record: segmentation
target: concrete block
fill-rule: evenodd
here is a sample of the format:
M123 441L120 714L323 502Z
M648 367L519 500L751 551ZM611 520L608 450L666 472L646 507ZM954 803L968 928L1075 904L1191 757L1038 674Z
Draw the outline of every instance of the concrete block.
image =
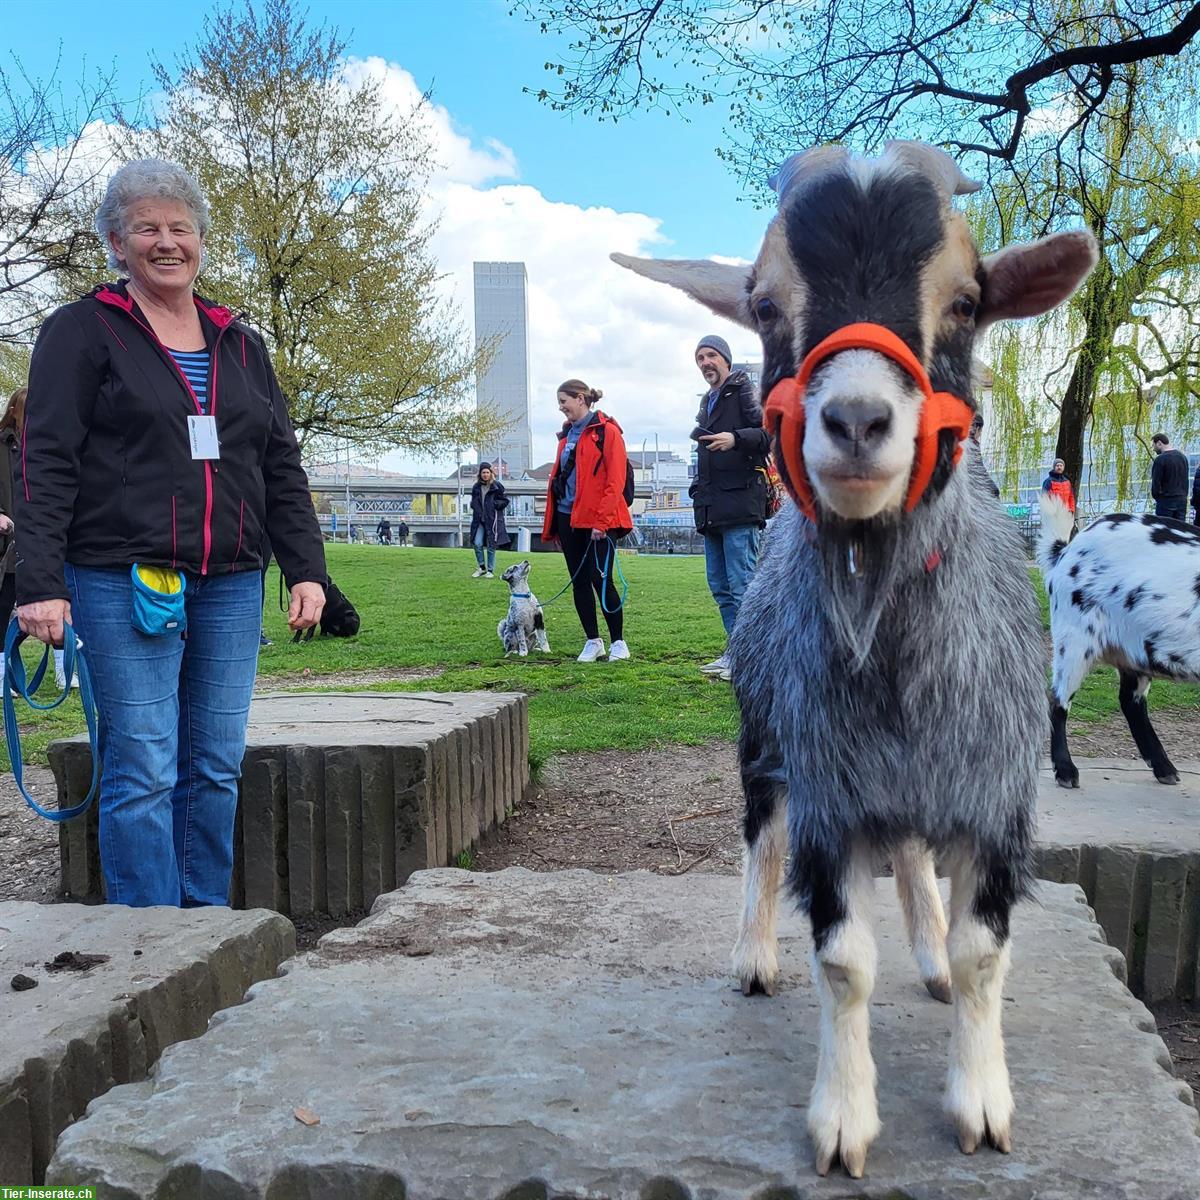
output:
M1150 887L1144 964L1139 994L1148 1004L1175 997L1186 987L1187 968L1185 962L1189 949L1183 938L1188 917L1186 903L1189 896L1189 885L1200 872L1200 858L1189 856L1156 856L1150 860Z
M248 752L243 762L239 793L242 822L243 903L249 908L265 908L286 914L290 912L289 894L286 777L286 761L270 752L255 749Z
M430 758L432 769L430 784L430 800L433 810L433 819L436 835L433 865L444 866L448 864L449 856L448 758L445 738L430 743Z
M427 746L413 747L396 747L392 750L395 797L395 867L397 884L403 883L413 872L426 869L434 864L436 853L436 838L431 817L429 752Z
M363 747L358 753L361 794L362 840L362 892L355 907L369 908L376 896L396 887L395 834L395 789L390 751L381 747Z
M1139 856L1138 851L1129 848L1100 846L1097 851L1095 892L1091 902L1098 922L1103 929L1109 943L1130 960L1134 944L1134 914L1133 891Z
M171 1047L150 1080L113 1090L62 1136L48 1174L50 1182L104 1183L113 1197L204 1200L352 1196L495 1200L552 1196L713 1200L839 1197L938 1200L1193 1200L1200 1164L1197 1118L1143 1007L1119 984L1077 889L1048 884L1014 915L1014 968L1005 989L1005 1030L1016 1105L1013 1154L961 1155L940 1105L953 1014L923 993L891 888L880 888L880 967L871 1024L883 1128L862 1181L815 1178L803 1120L820 1023L808 973L807 927L786 905L781 914L781 987L774 999L743 998L728 975L728 953L740 908L740 882L730 877L534 873L512 869L489 876L443 869L418 875L356 928L340 930L214 1020L203 1040ZM291 1114L298 1104L318 1114L320 1125L304 1127Z
M328 912L333 916L341 916L359 907L362 895L362 844L361 781L357 749L342 748L328 751L325 760L326 835L326 879Z
M460 744L465 731L460 728L449 731L446 739L447 769L448 849L448 863L452 865L456 857L464 849L463 820L463 793L461 775L461 761Z
M480 722L481 742L481 753L483 769L484 797L481 820L481 832L487 833L498 824L496 813L498 790L495 771L495 726L493 722Z
M8 901L0 908L0 1088L0 1180L7 1184L41 1183L58 1134L111 1086L142 1079L166 1046L203 1033L214 1011L241 1002L250 984L274 975L282 961L294 952L295 934L289 921L273 913L210 908L183 910L165 908L133 909L122 906L41 905ZM85 971L48 971L44 965L66 950L107 957ZM19 971L38 980L38 987L18 993L7 987L8 978Z
M286 779L289 883L292 916L303 916L327 910L326 875L325 778L322 751L316 746L295 745L286 748L284 754Z

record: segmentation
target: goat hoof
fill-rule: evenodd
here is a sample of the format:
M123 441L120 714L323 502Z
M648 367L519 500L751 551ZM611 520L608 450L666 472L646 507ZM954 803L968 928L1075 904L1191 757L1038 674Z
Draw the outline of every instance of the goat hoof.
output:
M940 1002L948 1005L952 1003L952 992L950 980L942 977L924 980L925 985L931 997Z
M1160 784L1169 785L1174 785L1180 783L1180 775L1172 768L1169 772L1165 771L1161 773L1156 772L1156 779Z
M862 1178L865 1171L868 1143L863 1142L847 1148L840 1139L831 1147L818 1149L815 1162L815 1169L819 1176L826 1177L836 1164L840 1163L849 1177L856 1179Z
M1068 774L1060 774L1056 773L1056 783L1058 787L1066 789L1076 789L1080 788L1078 771L1074 769Z
M961 1152L966 1155L974 1155L982 1139L980 1133L973 1127L961 1122L957 1124L957 1138Z
M776 987L776 978L764 978L756 975L747 979L743 979L741 985L743 995L748 997L756 995L771 997L775 995Z

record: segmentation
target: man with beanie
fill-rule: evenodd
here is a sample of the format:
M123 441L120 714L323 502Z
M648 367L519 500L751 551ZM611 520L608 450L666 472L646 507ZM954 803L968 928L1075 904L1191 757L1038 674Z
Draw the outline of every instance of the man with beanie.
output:
M697 468L689 493L693 500L696 528L704 537L707 579L727 635L733 630L742 598L756 565L760 532L767 520L767 491L765 471L769 441L754 386L745 371L732 372L732 356L728 343L718 335L702 337L695 351L695 361L709 388L702 399L693 436L697 441ZM728 663L724 653L700 670L729 679Z

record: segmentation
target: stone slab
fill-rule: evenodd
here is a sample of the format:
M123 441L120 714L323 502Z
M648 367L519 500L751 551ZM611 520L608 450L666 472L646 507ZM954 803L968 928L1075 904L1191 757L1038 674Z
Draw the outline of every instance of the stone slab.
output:
M209 908L187 910L0 902L0 1184L41 1183L58 1132L82 1115L88 1103L114 1085L141 1079L166 1046L203 1034L212 1013L241 1001L249 985L275 974L281 962L294 952L296 934L290 922L275 913ZM48 971L44 965L65 951L109 957L85 971ZM18 972L38 981L35 988L15 992L9 983Z
M235 839L236 861L230 899L234 907L269 907L286 915L330 914L337 917L368 907L376 896L401 884L412 870L447 865L503 819L523 798L527 776L528 710L520 694L371 692L264 693L252 701ZM99 864L97 814L94 806L87 814L62 826L63 894L89 901L104 896ZM90 773L90 752L85 738L52 743L48 756L59 784L60 805L82 799Z
M169 1049L150 1080L111 1091L63 1136L48 1175L54 1183L96 1183L102 1200L313 1200L344 1196L389 1200L545 1200L549 1197L723 1200L855 1197L906 1200L1195 1200L1200 1173L1197 1115L1146 1010L1120 983L1121 958L1103 942L1077 887L1047 884L1014 918L1014 965L1005 994L1005 1026L1017 1105L1013 1153L961 1156L940 1107L952 1011L930 1000L916 978L890 883L878 885L880 961L872 1034L884 1127L862 1181L814 1176L804 1124L805 1101L814 1073L818 1015L809 979L805 923L789 912L781 921L782 987L777 997L746 999L732 985L727 963L740 901L740 882L731 877L533 873L514 867L493 876L446 869L417 873L404 889L379 898L367 922L334 933L214 1021L204 1039ZM317 1114L316 1126L295 1119L297 1106Z
M1079 759L1080 789L1058 789L1049 766L1042 771L1039 783L1037 871L1044 879L1080 883L1110 944L1119 949L1128 961L1128 983L1135 993L1151 1003L1172 998L1191 1001L1200 994L1200 762L1180 763L1180 785L1162 786L1141 762Z

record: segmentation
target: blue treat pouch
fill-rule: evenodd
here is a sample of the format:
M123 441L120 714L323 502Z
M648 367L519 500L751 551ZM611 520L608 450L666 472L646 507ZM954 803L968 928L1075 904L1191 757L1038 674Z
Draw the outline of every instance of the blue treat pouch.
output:
M131 570L132 586L132 624L135 629L150 636L182 635L186 630L186 617L185 598L186 580L182 573L167 568L134 564Z

